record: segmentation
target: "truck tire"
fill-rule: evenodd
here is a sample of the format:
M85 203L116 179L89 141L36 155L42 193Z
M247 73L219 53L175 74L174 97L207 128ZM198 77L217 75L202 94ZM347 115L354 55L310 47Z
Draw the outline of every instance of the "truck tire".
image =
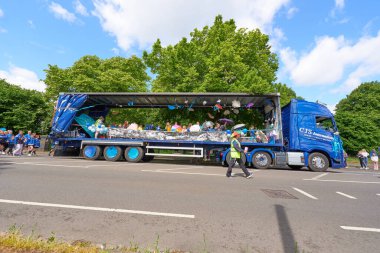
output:
M124 158L125 156L126 161L130 162L134 162L136 163L140 161L141 161L144 156L144 152L142 148L140 147L127 147L124 153Z
M116 161L120 160L123 154L122 149L118 146L108 146L104 149L103 153L105 160L110 161Z
M259 151L255 153L252 158L252 162L255 168L260 169L267 169L272 163L272 159L270 155L267 152Z
M299 170L305 166L299 165L289 165L287 166L294 170Z
M327 170L329 166L329 162L327 157L324 154L316 152L310 155L308 159L308 167L311 171L318 172L323 172Z
M84 147L83 152L83 156L85 159L92 160L96 160L100 158L101 156L102 151L101 147L97 146L88 145Z
M231 152L228 152L227 156L226 154L226 159L224 165L225 163L225 167L228 167L231 163L232 162L231 159ZM241 153L241 158L244 163L245 165L246 163L246 155L243 153Z

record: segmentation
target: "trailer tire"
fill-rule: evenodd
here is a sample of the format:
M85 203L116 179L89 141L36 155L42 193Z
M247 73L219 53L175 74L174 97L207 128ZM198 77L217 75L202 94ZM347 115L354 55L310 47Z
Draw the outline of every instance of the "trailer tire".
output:
M83 148L83 156L85 159L92 160L96 160L100 158L102 153L102 150L100 146L96 146L88 145Z
M121 160L123 154L122 149L118 146L108 146L104 149L103 153L105 160L110 161L116 161Z
M272 163L272 159L270 155L267 152L259 151L255 153L252 158L252 162L255 168L260 169L267 169Z
M142 148L140 147L127 147L124 153L124 158L125 156L126 161L131 162L135 162L135 163L139 162L143 159L144 155L144 152Z
M311 171L318 172L322 172L326 171L329 167L329 163L328 159L324 154L317 152L316 152L309 155L308 162L308 167Z
M299 170L305 166L299 165L289 165L287 166L294 170Z
M225 162L226 166L224 167L226 167L230 166L232 161L231 158L231 152L228 152L227 156L226 154L226 158ZM246 160L246 155L243 153L241 153L241 158L244 164L246 164L247 158Z

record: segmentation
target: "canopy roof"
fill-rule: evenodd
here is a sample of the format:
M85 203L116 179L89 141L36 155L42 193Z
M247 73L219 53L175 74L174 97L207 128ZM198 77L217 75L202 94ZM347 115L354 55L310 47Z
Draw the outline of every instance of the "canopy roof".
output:
M236 100L239 101L242 107L253 103L253 107L260 107L264 106L267 99L279 102L280 93L274 93L262 95L258 95L245 93L117 93L112 92L108 93L63 93L60 95L87 95L86 103L82 106L104 105L108 107L145 108L166 108L169 106L180 106L198 108L210 107L218 103L224 107L228 107L232 106L232 101Z

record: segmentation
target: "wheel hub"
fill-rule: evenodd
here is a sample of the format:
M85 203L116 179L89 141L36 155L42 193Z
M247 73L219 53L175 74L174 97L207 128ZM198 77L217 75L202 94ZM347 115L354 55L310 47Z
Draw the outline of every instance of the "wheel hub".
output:
M314 157L312 160L313 165L318 168L321 169L325 167L325 163L324 159L323 159L320 157Z
M255 158L256 161L258 165L262 166L266 166L268 164L268 160L266 156L262 154L258 154Z

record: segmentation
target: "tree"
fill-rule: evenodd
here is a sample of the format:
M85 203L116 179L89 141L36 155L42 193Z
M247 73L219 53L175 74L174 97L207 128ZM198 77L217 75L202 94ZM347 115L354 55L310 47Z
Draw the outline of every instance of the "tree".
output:
M368 150L379 147L380 133L379 124L380 126L380 83L376 81L377 82L370 82L364 83L354 90L344 99L339 102L336 107L336 114L335 116L341 137L342 137L345 149L350 154L355 154L360 150L364 148Z
M285 84L280 83L276 83L275 85L274 83L274 87L276 91L276 92L280 93L281 97L280 104L281 102L281 106L283 106L289 103L291 99L295 98L304 99L301 97L297 97L297 96L294 90L289 87Z
M16 85L9 84L4 80L0 78L0 126L8 129L21 130L31 130L40 133L46 133L49 123L49 108L48 108L44 98L43 93L33 90L24 89Z
M103 60L96 56L83 56L70 67L62 69L55 65L49 65L45 71L46 73L46 77L44 81L47 86L46 91L46 97L50 100L55 100L60 92L142 92L147 90L147 86L150 78L146 72L146 66L140 58L133 56L129 58L115 57Z
M234 20L223 22L222 16L218 15L215 19L213 26L210 27L206 26L201 30L195 29L190 35L190 41L184 38L174 46L162 47L159 39L154 43L152 51L143 53L143 59L152 72L157 75L152 85L153 91L194 92L238 92L263 93L274 92L273 84L276 79L275 73L278 68L278 60L276 55L270 51L269 38L267 35L261 33L259 29L250 31L246 29L237 29Z

